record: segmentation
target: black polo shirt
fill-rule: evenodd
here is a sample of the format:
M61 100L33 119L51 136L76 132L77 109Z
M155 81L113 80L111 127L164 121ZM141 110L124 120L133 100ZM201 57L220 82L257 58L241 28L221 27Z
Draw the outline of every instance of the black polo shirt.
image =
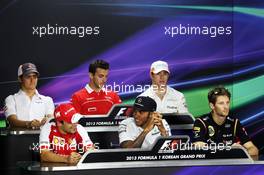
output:
M250 139L246 131L242 126L239 120L234 118L230 118L228 115L225 121L222 125L218 125L213 119L211 113L210 113L200 117L195 120L193 128L194 138L194 142L201 141L210 144L210 143L214 143L218 144L219 143L223 143L227 145L231 145L234 143L239 143L242 145L247 142L251 140Z

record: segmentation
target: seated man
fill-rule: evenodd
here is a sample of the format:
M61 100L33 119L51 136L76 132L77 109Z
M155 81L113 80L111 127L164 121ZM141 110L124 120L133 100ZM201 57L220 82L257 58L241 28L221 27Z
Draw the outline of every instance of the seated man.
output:
M218 144L219 143L223 143L227 145L241 145L248 150L249 155L254 156L258 156L258 150L257 148L250 139L247 133L237 118L231 118L229 115L230 105L230 101L231 95L229 91L223 87L216 87L208 93L208 97L209 105L211 109L211 112L200 117L196 119L193 127L194 139L194 144L199 146L203 146L206 144L214 143Z
M152 83L151 87L141 94L138 96L148 96L155 100L157 104L157 112L164 113L188 113L188 109L186 103L185 97L184 97L183 93L180 92L168 86L167 84L169 77L170 73L169 68L167 63L163 61L156 61L152 63L150 70L150 75L152 82Z
M39 73L35 65L31 63L26 63L19 66L18 71L18 80L20 84L20 89L17 93L13 95L9 95L5 100L5 105L4 109L5 111L5 115L11 127L18 127L36 129L43 125L48 118L53 116L54 108L53 100L50 97L39 94L36 88L38 80Z
M72 104L68 103L66 104L62 104L56 107L54 114L55 119L56 123L52 122L46 123L41 130L39 142L40 142L40 153L41 161L46 162L59 162L71 164L77 164L80 159L81 159L81 155L76 152L84 152L90 149L94 148L93 144L89 137L87 132L81 125L77 124L78 120L83 116L77 113Z
M106 62L102 60L95 60L89 67L89 74L90 82L82 89L74 93L71 100L77 112L83 115L103 115L107 114L114 104L118 104L122 102L119 97L115 92L111 91L108 90L103 87L105 84L107 80L109 71L109 63Z
M171 134L170 128L168 124L162 117L158 112L154 112L157 106L155 101L149 97L137 97L134 104L133 113L133 117L130 117L122 121L119 126L119 134L120 146L123 148L151 148L156 139L160 136L170 136Z

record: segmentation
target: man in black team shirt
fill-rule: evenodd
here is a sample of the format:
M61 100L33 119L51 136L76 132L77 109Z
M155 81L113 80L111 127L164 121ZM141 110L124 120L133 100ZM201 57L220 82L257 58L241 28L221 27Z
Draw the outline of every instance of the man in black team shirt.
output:
M209 105L211 109L211 112L200 117L196 119L194 125L193 129L194 137L194 144L199 146L203 146L206 144L214 143L218 144L219 143L223 143L227 145L242 145L248 152L250 156L257 157L258 155L258 150L257 148L250 139L245 129L241 124L239 120L235 118L231 118L229 115L230 105L230 101L231 95L229 91L223 87L216 87L208 93L208 97Z

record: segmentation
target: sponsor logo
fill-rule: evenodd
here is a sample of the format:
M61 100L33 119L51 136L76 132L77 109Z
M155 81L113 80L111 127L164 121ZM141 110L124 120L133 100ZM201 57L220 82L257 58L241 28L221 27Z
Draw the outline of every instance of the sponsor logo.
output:
M64 146L65 142L65 139L60 137L54 136L53 137L53 142L52 140L53 145L60 146Z
M231 124L225 124L225 128L230 128L231 126Z
M211 137L214 136L215 132L214 127L210 125L208 127L209 136Z
M182 141L178 140L165 140L163 144L159 150L158 153L173 153L176 148L178 148L178 144Z

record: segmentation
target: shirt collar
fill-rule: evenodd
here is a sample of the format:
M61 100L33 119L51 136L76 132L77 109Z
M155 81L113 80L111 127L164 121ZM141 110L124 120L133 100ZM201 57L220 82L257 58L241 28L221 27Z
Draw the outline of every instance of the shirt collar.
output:
M230 115L226 116L226 118L223 124L222 125L218 125L214 120L212 115L212 111L211 113L210 111L209 116L214 124L220 127L220 126L224 126L225 123L226 125L227 119L229 116Z
M34 96L38 97L39 99L40 97L40 95L37 89L36 88ZM27 96L25 92L21 89L20 89L18 93L19 94L21 94Z
M153 84L152 86L151 84L150 89L153 93L155 93L154 88ZM166 94L167 94L169 89L167 84L166 86L166 91L167 89Z
M95 91L89 86L89 85L88 83L85 87L85 88L89 94ZM102 92L106 92L106 89L104 87L99 91Z

